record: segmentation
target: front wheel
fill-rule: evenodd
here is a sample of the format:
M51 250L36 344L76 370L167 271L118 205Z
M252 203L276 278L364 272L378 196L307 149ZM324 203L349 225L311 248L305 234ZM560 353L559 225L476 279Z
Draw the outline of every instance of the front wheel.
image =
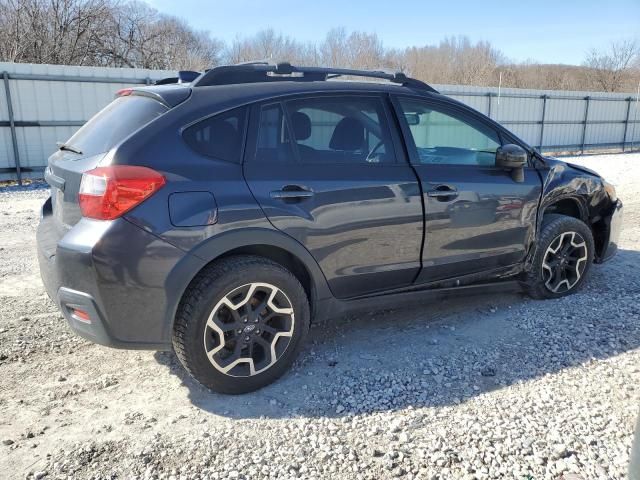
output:
M181 303L176 318L173 341L174 349L182 364L195 379L211 390L222 393L240 394L258 389L274 381L286 371L295 359L305 339L309 326L309 305L305 290L295 276L281 265L265 258L253 256L233 256L214 263L203 270L192 282Z
M594 251L594 242L592 234L588 226L582 221L572 217L554 214L545 217L537 244L531 270L528 274L527 284L529 294L535 298L556 298L573 293L582 285L593 261Z

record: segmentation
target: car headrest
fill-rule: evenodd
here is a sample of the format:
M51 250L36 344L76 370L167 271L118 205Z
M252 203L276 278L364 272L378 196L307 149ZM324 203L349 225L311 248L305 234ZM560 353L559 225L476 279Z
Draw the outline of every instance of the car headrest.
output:
M355 151L361 149L365 142L365 130L363 124L355 118L351 117L346 117L339 121L335 128L330 141L329 147L334 150L351 151Z
M291 116L291 120L294 136L296 141L306 140L310 137L311 133L311 121L308 115L302 112L296 111Z

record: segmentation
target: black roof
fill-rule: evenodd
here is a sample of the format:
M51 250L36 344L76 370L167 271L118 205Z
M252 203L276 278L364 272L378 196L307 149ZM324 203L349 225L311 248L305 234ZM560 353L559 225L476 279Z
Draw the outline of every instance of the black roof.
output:
M327 93L353 93L357 92L366 93L378 92L383 93L405 93L409 91L421 95L433 95L433 93L425 90L393 84L378 82L332 81L313 81L301 82L276 81L264 83L234 84L228 85L192 88L191 97L195 100L201 100L208 104L220 103L226 106L247 104L270 99L300 94Z
M137 87L134 89L146 94L161 98L167 104L174 106L183 101L186 97L190 97L189 102L192 108L197 110L201 107L206 108L209 113L265 100L301 94L326 93L372 93L376 92L401 94L410 92L421 96L440 95L429 90L417 87L387 82L340 80L295 81L282 80L276 81L245 83L238 83L197 87L190 83L176 84L167 84Z

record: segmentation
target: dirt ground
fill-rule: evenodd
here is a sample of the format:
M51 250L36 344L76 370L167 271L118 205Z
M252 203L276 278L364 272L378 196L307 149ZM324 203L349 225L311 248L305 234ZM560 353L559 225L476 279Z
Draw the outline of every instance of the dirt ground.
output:
M346 317L313 327L308 345L293 369L275 384L249 395L232 397L208 393L186 375L172 353L112 350L75 337L42 288L35 257L35 231L40 206L47 196L46 188L0 188L0 478L432 478L624 478L634 423L640 403L640 154L583 156L570 160L598 171L616 186L626 208L620 253L607 264L593 267L584 290L568 298L542 302L514 293L461 297L419 306Z

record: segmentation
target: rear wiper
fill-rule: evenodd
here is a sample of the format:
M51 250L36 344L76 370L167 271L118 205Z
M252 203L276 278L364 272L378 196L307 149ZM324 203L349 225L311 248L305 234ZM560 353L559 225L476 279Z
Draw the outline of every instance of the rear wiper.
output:
M64 142L57 142L56 144L60 150L70 151L77 154L82 154L83 152L77 148L71 145L63 143Z

